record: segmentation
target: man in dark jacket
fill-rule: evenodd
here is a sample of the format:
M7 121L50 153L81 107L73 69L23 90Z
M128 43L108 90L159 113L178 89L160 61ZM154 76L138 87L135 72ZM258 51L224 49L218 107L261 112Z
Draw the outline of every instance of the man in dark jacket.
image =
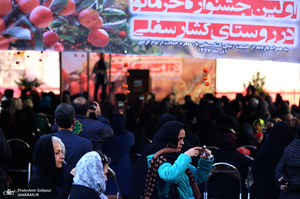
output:
M95 104L95 111L96 119L97 120L88 118L88 113L90 112L89 107L89 103L87 99L83 97L78 97L72 101L72 106L74 107L76 115L75 116L75 122L73 126L73 133L85 138L89 139L92 143L92 149L95 150L101 150L101 144L113 136L113 131L111 127L108 119L103 117L101 114L101 110L99 105L96 101ZM52 127L52 131L57 133L57 125L54 124Z
M58 127L58 132L54 133L55 136L61 139L64 144L66 149L65 160L67 164L63 167L68 173L74 168L81 157L86 153L92 151L92 144L90 140L76 135L72 132L73 126L75 122L75 112L74 107L69 104L65 103L63 103L58 106L57 107L55 111L55 122Z

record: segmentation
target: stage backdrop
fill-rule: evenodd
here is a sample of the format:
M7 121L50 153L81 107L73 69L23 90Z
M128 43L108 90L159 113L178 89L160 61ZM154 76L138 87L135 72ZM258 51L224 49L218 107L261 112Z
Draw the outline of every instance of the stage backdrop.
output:
M103 52L111 54L154 55L205 58L211 59L219 58L271 60L300 63L299 28L299 0L293 0L34 0L30 1L22 0L15 1L9 0L0 0L0 50L32 50L43 51L47 50L64 51L76 51Z
M113 98L115 93L125 93L126 89L122 88L122 84L127 84L125 74L128 69L150 69L151 91L156 94L156 99L160 100L170 93L175 92L178 102L183 102L184 95L190 94L194 100L198 102L203 93L214 93L216 86L216 61L211 59L206 59L174 57L167 57L161 56L153 57L145 56L111 55L111 67L109 70L109 62L110 58L108 54L105 54L105 61L108 68L107 72L110 82L114 82L116 88L111 93L111 98ZM98 53L90 53L89 60L89 74L87 69L87 53L82 53L62 52L62 90L69 90L72 95L79 93L87 92L89 82L89 92L90 99L93 99L94 89L94 74L92 74L93 67L100 57ZM128 62L128 66L124 67L124 62ZM89 75L89 81L88 80L88 73Z

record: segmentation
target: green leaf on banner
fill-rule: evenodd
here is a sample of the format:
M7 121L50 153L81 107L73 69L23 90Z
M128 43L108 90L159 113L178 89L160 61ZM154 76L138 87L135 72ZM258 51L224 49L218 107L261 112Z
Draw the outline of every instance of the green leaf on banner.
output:
M28 18L25 16L27 15L25 15L20 12L18 12L17 15L17 19L21 20L28 28L30 28L31 31L34 32L36 31L36 27L32 25Z
M111 6L115 3L115 0L103 0L103 8L107 8Z
M116 29L120 28L123 24L124 23L128 20L126 19L125 19L118 21L109 23L105 23L102 28L103 28L106 29L104 28L112 29Z
M53 12L57 12L61 11L68 2L68 0L53 0L52 5L51 3L50 10Z
M38 28L35 32L34 37L35 41L35 45L36 49L35 50L39 51L43 51L44 43L43 35L42 30Z
M5 34L11 35L14 38L27 40L31 40L31 34L29 29L25 28L24 28L17 26L18 27L14 27L6 29L4 33Z
M53 21L51 24L51 25L53 28L57 28L61 26L63 23L59 21Z
M74 3L77 4L81 2L82 1L84 0L74 0Z
M101 14L101 15L106 16L117 16L126 15L126 13L122 10L121 10L114 8L108 8L104 9L102 13Z
M59 37L68 41L72 43L75 43L75 41L71 36L67 35L59 35Z
M76 11L79 11L83 9L87 8L91 6L95 3L95 0L84 0L80 1L77 5L76 3Z

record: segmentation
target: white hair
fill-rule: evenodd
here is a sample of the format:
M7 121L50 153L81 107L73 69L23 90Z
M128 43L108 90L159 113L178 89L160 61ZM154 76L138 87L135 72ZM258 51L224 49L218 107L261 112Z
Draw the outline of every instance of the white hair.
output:
M62 154L65 156L66 153L65 146L61 139L55 136L52 136L52 143L54 144L56 142L60 144L62 150Z

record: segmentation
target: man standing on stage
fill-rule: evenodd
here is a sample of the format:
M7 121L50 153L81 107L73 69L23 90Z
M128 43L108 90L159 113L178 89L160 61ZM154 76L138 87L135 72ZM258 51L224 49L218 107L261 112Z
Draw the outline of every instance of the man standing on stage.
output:
M100 97L101 101L105 100L106 98L107 77L107 70L106 65L104 59L104 53L100 53L100 59L94 66L92 73L95 73L95 77L94 82L95 86L94 93L94 100L97 101L97 95L100 84L101 86L101 92Z

